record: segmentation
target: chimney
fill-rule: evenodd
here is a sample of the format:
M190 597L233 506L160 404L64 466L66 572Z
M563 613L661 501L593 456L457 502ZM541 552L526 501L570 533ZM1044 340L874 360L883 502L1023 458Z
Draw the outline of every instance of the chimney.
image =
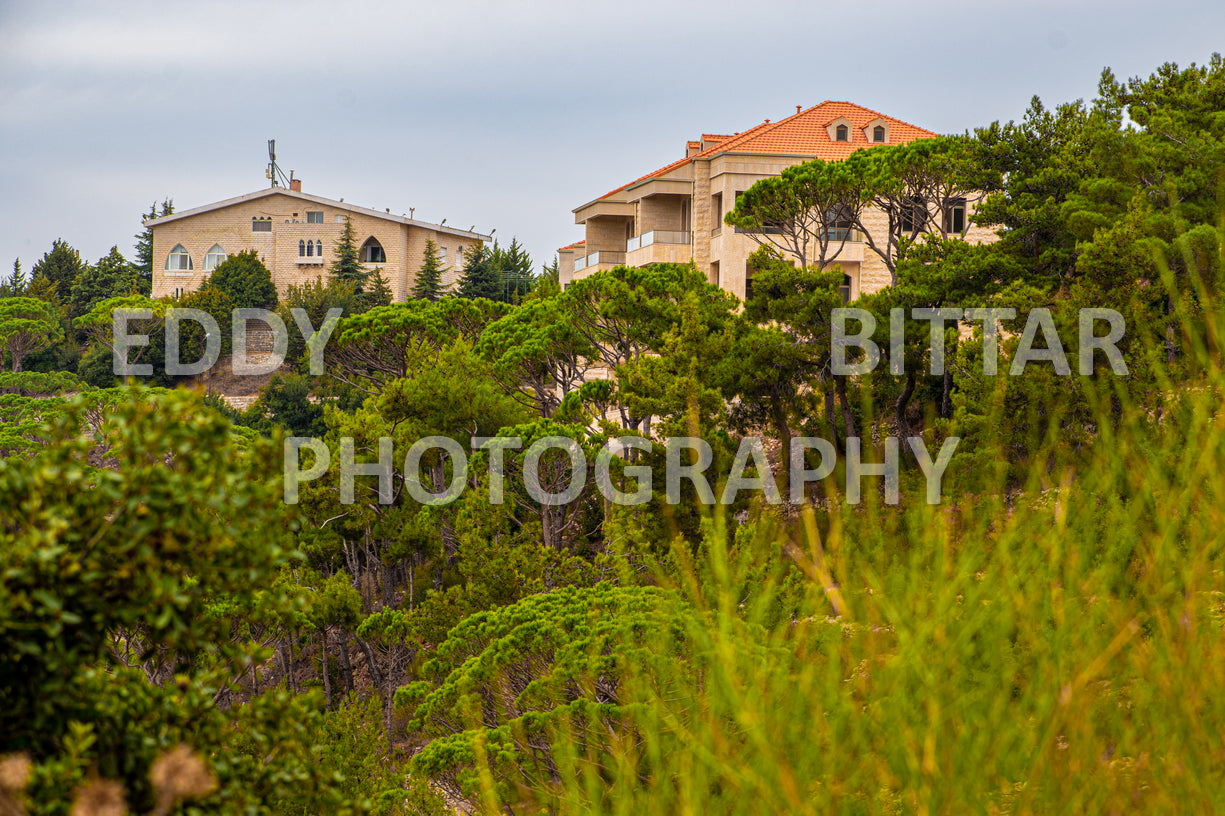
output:
M297 192L302 192L302 183L301 179L294 178L290 180L290 190Z
M693 156L700 152L702 148L702 141L689 140L691 141L687 141L686 156L688 158Z

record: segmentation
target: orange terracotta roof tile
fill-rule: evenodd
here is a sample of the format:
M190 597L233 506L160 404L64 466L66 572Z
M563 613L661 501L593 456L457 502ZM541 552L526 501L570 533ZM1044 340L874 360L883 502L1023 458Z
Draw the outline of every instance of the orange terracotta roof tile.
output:
M603 199L646 180L664 175L672 170L684 165L692 159L685 157L637 179L612 190L598 198Z
M586 241L584 239L563 247L562 247L557 250L558 252L565 251L578 248L585 245Z
M876 120L882 120L889 125L889 144L903 144L917 139L937 137L936 133L850 102L842 101L826 101L776 122L767 120L752 128L733 135L702 134L702 142L715 142L692 157L683 158L598 197L603 199L649 179L659 177L691 161L730 152L793 155L833 161L846 159L853 151L876 144L868 141L863 129ZM851 123L850 141L833 142L826 128L830 123L843 118Z

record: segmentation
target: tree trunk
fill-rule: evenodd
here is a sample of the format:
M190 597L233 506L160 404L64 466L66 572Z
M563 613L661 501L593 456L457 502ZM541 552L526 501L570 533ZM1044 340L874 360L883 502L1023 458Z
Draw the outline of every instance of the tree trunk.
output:
M338 656L341 673L341 678L343 682L343 691L346 695L354 690L354 683L353 670L349 655L349 639L348 634L342 627L338 633Z
M320 651L322 666L322 672L325 690L328 711L333 710L333 694L330 673L328 669L328 643L327 628L320 629Z
M914 370L908 370L906 374L906 381L902 392L898 397L895 403L895 419L897 427L897 433L900 438L910 437L910 430L906 415L906 411L916 385L916 374Z
M847 438L855 437L857 435L847 393L846 378L840 376L835 378L835 386L842 411L844 424L844 428Z
M780 463L781 479L776 478L776 482L781 481L789 485L790 479L790 473L791 457L790 444L792 436L786 414L781 405L781 400L775 400L772 405L772 418L775 430L780 443L779 459Z
M834 445L836 449L844 450L840 443L836 419L835 394L834 384L832 378L827 378L825 383L824 398L826 418L826 422L832 437L831 441Z
M956 335L953 340L948 346L945 362L940 416L944 419L950 419L952 414L951 395L954 384L952 364L955 358L958 349Z
M441 517L440 528L442 542L448 565L454 565L458 559L458 548L457 537L450 516L444 513ZM445 480L445 457L439 456L438 461L430 468L434 487L433 493L440 494L447 488Z

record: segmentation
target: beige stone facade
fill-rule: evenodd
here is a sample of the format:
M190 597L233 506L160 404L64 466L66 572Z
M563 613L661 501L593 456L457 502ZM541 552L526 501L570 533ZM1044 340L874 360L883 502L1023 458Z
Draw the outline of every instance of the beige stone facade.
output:
M249 249L257 251L271 272L280 295L290 287L326 277L347 218L352 221L355 244L360 248L366 268L380 270L389 281L395 301L405 301L424 258L427 239L435 241L444 259L443 283L455 283L459 277L465 250L490 240L490 236L425 222L300 192L300 182L295 180L293 189L276 187L147 221L153 232L153 297L173 296L197 289L220 259Z
M733 135L703 134L702 139L687 142L685 157L575 209L575 222L585 227L585 240L558 250L562 285L620 264L639 266L659 262L694 263L714 283L743 299L752 273L747 259L761 245L753 236L724 225L723 218L735 205L736 197L759 180L780 174L784 168L815 158L840 161L855 150L882 144L898 144L938 134L848 102L825 102L775 123L767 122ZM847 277L850 299L888 286L891 277L884 263L855 232L843 246L836 263ZM868 212L863 218L873 235L883 234L887 222L883 213ZM994 233L967 225L965 239L980 242L995 239Z

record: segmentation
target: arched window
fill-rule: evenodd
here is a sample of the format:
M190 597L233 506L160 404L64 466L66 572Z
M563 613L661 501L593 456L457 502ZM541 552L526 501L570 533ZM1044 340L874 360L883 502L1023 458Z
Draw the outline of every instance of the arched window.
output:
M314 245L312 241L308 240L305 243L305 251L307 257L313 257L314 253Z
M181 244L177 244L168 255L165 268L167 270L193 270L192 260L186 249Z
M841 142L849 141L849 128L844 124L839 124L836 128L835 140Z
M386 257L382 246L372 235L361 245L359 258L362 262L373 263L382 263L386 262Z
M884 143L886 139L885 129L882 125L878 125L873 128L873 141L877 143Z
M315 245L315 253L317 257L322 257L323 253L323 245L321 240L316 240Z
M214 244L208 251L204 257L203 271L211 271L215 269L221 264L225 262L228 256L222 247L218 244Z
M299 240L299 245L298 249L299 253L299 257L305 257L307 253L306 250L306 242L303 240Z

